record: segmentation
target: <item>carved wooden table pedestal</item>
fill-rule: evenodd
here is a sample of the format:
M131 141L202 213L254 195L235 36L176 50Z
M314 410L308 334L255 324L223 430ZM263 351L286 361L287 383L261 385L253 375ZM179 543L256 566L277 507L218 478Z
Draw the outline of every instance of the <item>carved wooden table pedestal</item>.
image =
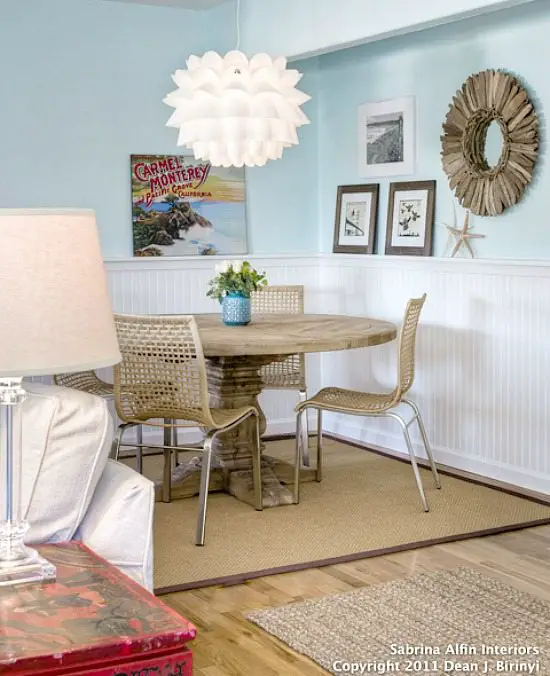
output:
M260 413L260 435L264 435L266 428L266 419L258 401L262 386L259 370L263 365L276 361L285 359L287 355L229 357L210 358L207 363L207 367L211 406L218 408L236 408L249 405L255 406ZM223 467L224 489L241 500L253 505L254 499L252 469L252 453L255 421L251 418L230 431L216 438L213 449ZM292 504L292 494L281 481L291 476L291 465L286 472L274 472L275 463L280 467L283 463L262 455L262 489L264 507ZM314 471L306 470L303 479L313 479ZM262 454L266 443L261 442Z
M266 421L257 399L263 388L259 371L264 364L282 360L290 354L332 351L378 345L394 340L397 328L392 323L368 318L334 315L278 315L274 314L254 316L251 323L244 327L225 326L218 315L195 315L207 364L211 407L234 408L253 404L260 412L261 435L265 432ZM226 490L242 501L253 504L252 451L254 441L254 422L251 418L232 430L217 437L214 446L215 454L222 468L213 470L209 490ZM263 505L267 507L292 504L291 491L283 484L292 482L292 466L263 454L262 467ZM198 494L199 480L196 461L192 461L192 467L184 464L177 468L173 482L173 498ZM313 480L314 471L304 468L301 473L302 480Z

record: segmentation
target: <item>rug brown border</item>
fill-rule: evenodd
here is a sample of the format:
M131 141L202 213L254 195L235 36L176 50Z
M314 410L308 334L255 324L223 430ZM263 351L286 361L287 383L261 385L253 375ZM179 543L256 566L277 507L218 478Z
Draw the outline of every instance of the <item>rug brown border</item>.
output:
M504 526L418 541L392 547L353 553L337 557L323 559L214 578L154 589L155 595L163 595L211 586L230 586L237 585L256 578L339 564L446 543L510 532L527 528L550 524L550 517L548 518ZM450 468L441 469L438 465L440 474L454 477L472 483L480 485L540 504L550 505L550 500L525 494L519 487L513 486L508 487L490 484L481 477L464 476ZM376 448L333 434L324 434L325 438L333 440L405 463L409 462L407 458L397 456L389 452ZM275 441L293 438L292 434L265 437L265 441ZM420 459L417 464L422 467L430 467Z

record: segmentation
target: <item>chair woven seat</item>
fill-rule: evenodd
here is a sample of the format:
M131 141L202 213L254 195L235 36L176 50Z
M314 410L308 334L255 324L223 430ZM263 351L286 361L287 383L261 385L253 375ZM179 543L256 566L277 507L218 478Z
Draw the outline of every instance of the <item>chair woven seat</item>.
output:
M99 378L93 370L73 373L65 373L54 375L54 382L56 385L87 392L105 398L114 396L114 389L113 384L106 382Z
M212 417L218 428L222 428L233 424L244 417L255 412L254 407L248 406L232 409L221 409L211 408L210 410Z
M254 407L249 406L245 406L234 409L223 409L211 408L210 411L212 419L206 422L203 419L197 420L198 416L191 420L185 419L190 411L170 409L171 418L168 419L175 421L169 426L178 427L197 427L197 425L203 429L220 429L232 425L241 419L255 412ZM163 418L166 414L166 409L152 409L142 411L145 415L140 418L127 417L126 422L143 425L158 426L157 418Z
M305 402L298 404L296 408L297 411L305 405L314 407L318 405L323 408L336 411L341 410L359 414L363 413L382 412L388 410L394 406L396 401L395 392L379 394L375 393L365 393L352 390L335 387L328 387L321 390L316 394Z

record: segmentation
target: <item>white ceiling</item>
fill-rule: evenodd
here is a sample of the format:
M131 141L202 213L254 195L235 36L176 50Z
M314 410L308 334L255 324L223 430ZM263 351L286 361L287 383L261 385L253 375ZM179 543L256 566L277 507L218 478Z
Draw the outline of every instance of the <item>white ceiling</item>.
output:
M135 4L177 7L196 10L205 9L221 4L230 0L108 0L111 1L123 2L131 4Z

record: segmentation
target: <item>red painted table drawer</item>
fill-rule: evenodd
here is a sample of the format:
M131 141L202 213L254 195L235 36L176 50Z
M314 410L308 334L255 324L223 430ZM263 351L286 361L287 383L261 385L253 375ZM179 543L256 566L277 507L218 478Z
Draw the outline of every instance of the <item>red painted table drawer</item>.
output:
M71 668L35 669L21 669L9 670L5 672L19 676L67 676L192 676L192 655L190 649L171 655L160 656L124 662L118 661L109 666L100 664Z
M69 667L68 669L57 668L42 670L18 670L6 672L19 676L65 676L192 676L192 655L190 649L171 655L159 656L146 659L132 660L128 662L119 662L110 666L98 664L94 666L90 664L85 667L73 669Z

